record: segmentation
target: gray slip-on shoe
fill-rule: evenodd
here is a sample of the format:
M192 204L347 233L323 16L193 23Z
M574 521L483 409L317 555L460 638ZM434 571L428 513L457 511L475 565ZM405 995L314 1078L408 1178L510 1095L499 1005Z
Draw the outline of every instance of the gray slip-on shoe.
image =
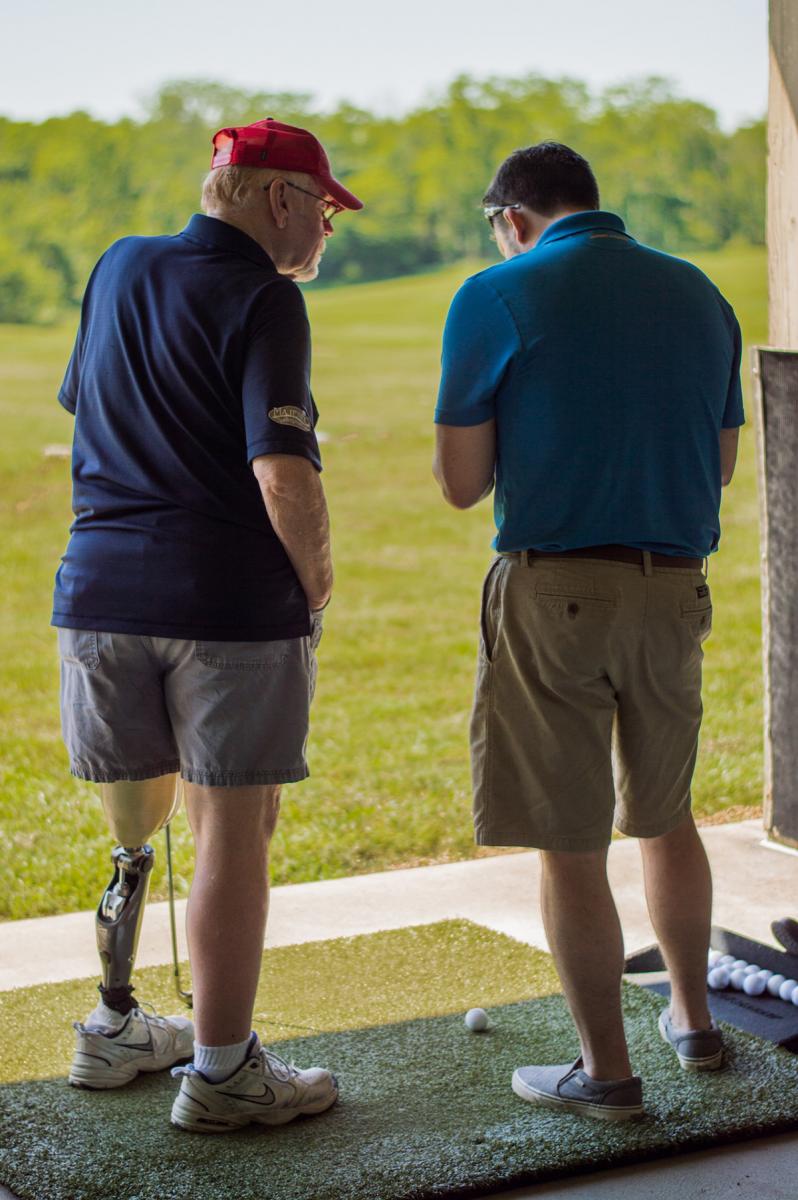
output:
M581 1055L573 1064L550 1066L530 1066L517 1068L512 1077L512 1088L516 1095L527 1102L603 1120L621 1121L640 1116L643 1112L641 1079L636 1076L610 1081L595 1080L584 1072Z
M773 935L786 951L792 955L798 956L798 920L789 917L776 920L771 923L771 931Z
M695 1071L720 1069L723 1063L723 1040L721 1031L713 1022L711 1028L702 1030L677 1030L672 1023L670 1009L666 1007L660 1015L658 1024L661 1037L673 1049L677 1056L682 1069Z

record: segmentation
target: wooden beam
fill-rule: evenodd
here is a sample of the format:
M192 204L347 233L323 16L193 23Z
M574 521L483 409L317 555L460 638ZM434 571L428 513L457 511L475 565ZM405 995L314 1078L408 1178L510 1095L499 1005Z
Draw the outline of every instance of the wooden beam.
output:
M798 592L795 551L798 528L798 420L798 352L755 347L752 356L760 512L764 686L764 825L771 839L798 848Z
M770 57L768 131L768 206L767 229L769 282L769 340L771 347L798 350L798 0L769 0Z

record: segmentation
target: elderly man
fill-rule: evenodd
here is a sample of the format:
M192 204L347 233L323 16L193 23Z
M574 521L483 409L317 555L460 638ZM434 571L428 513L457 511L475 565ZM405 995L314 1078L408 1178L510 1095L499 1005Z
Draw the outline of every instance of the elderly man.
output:
M505 262L468 279L453 301L445 329L434 470L449 503L468 509L495 488L496 556L485 581L476 697L471 730L476 837L481 844L539 847L542 855L542 918L582 1045L575 1064L521 1067L513 1076L512 1089L525 1100L605 1119L624 1119L642 1112L642 1082L631 1071L621 1012L622 933L605 871L612 825L641 841L648 908L670 973L672 997L659 1029L687 1070L721 1066L722 1040L707 1011L705 976L710 925L711 882L708 864L689 809L700 722L702 643L711 629L711 598L702 563L718 546L721 485L730 482L743 415L739 377L740 333L733 312L713 284L692 265L637 244L616 215L600 211L597 185L587 161L564 145L545 143L513 153L500 167L485 197L485 213Z
M329 531L310 383L310 332L299 283L315 278L335 214L363 204L332 176L325 150L311 133L270 119L218 132L198 214L177 237L124 237L101 257L87 287L78 337L58 399L76 417L73 463L75 521L56 581L54 608L62 666L62 724L73 775L96 782L115 839L114 874L97 910L97 935L103 970L100 1002L78 1030L70 1083L89 1088L110 1088L192 1057L171 1114L176 1126L200 1132L223 1132L253 1121L273 1125L329 1108L338 1096L335 1078L325 1069L298 1070L261 1046L251 1026L267 913L267 852L278 815L280 784L307 777L305 751L322 613L332 589ZM153 855L148 839L174 816L183 789L197 860L187 919L197 1030L185 1018L150 1016L137 1006L130 980Z

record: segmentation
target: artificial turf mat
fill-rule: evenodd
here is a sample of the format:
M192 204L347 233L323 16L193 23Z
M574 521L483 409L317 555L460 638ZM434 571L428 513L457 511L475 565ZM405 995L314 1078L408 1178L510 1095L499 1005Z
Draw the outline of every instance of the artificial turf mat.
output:
M341 1086L341 1102L327 1114L277 1129L250 1128L218 1137L184 1134L167 1123L176 1084L167 1074L140 1077L125 1089L104 1093L81 1092L65 1086L71 1041L62 1034L67 1017L86 1010L87 982L22 989L0 995L3 1046L0 1095L0 1179L25 1200L392 1200L463 1196L778 1131L798 1126L798 1057L727 1027L727 1069L719 1073L685 1074L655 1030L662 999L632 985L625 986L625 1010L633 1063L644 1078L646 1115L641 1121L615 1125L536 1108L516 1099L509 1087L511 1071L522 1062L566 1062L575 1052L575 1034L546 955L465 921L267 951L264 974L268 991L258 1002L281 1021L325 1031L283 1041L278 1050L301 1065L324 1064L337 1071ZM139 972L139 991L162 1005L169 997L167 968ZM474 1036L463 1026L462 1009L477 1003L492 1007L490 1031Z

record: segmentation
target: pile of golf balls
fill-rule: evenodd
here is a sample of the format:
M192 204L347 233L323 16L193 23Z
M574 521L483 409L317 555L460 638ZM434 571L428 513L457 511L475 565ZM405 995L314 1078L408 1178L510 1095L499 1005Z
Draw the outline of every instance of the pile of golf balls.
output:
M707 985L714 990L722 990L731 987L753 997L767 993L798 1006L798 981L773 972L716 950L709 950Z

